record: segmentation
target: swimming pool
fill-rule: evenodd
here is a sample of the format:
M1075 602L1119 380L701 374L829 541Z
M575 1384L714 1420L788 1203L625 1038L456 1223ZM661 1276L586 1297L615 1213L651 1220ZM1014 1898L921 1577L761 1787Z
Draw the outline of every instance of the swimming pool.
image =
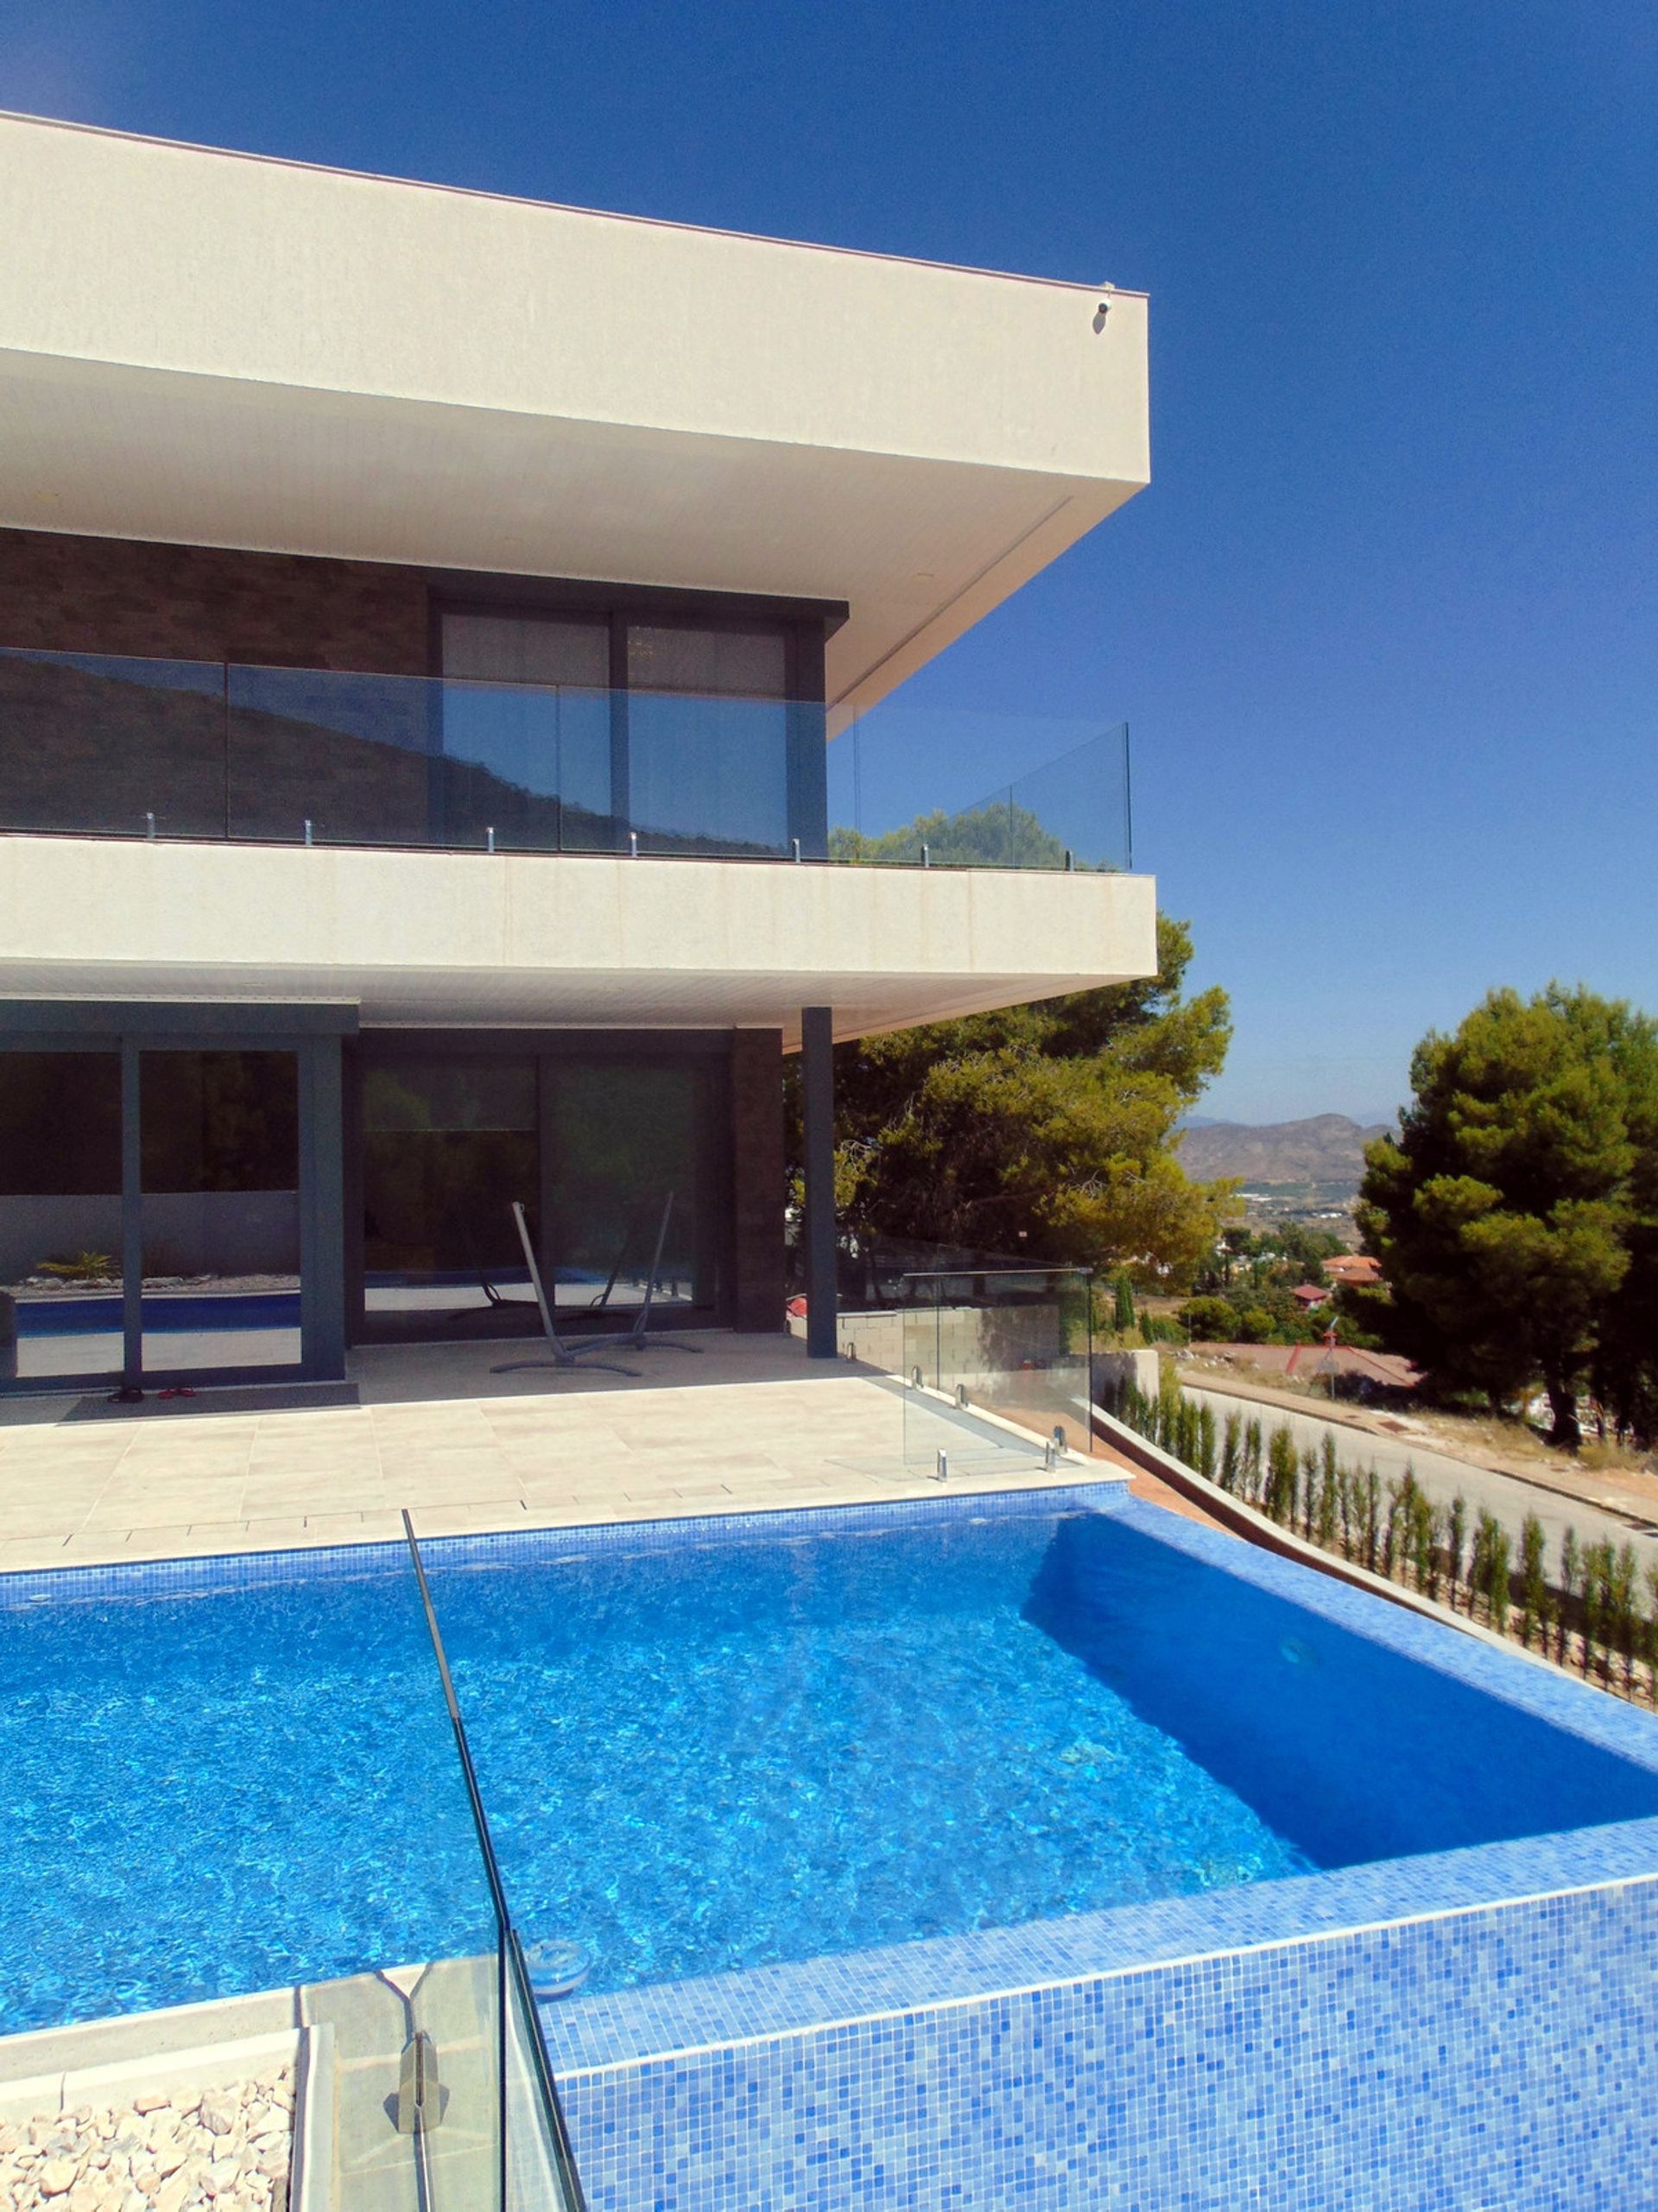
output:
M923 2203L941 2160L961 2203L1155 2203L1201 2171L1218 2205L1307 2148L1310 2113L1338 2150L1369 2125L1419 2203L1436 2100L1465 2075L1486 2146L1516 2118L1503 2068L1534 2067L1566 2139L1594 2121L1598 2156L1627 2161L1651 2100L1650 1917L1658 1887L1658 1723L1521 1659L1092 1484L1082 1489L433 1542L427 1563L516 1920L527 1937L577 1937L594 1956L587 1988L545 2016L598 2207ZM409 1569L393 1546L0 1578L0 1749L10 1804L0 1844L0 2024L6 2031L486 1950L490 1916ZM1338 2167L1295 2201L1345 2203ZM828 2185L842 2158L857 2161L861 2193ZM1567 2112L1559 2076L1596 2072Z

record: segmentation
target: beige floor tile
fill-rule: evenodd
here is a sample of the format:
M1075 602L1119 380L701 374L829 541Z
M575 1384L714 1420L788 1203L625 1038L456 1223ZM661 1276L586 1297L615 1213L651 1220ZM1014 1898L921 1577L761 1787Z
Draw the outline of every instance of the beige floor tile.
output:
M0 1572L24 1571L65 1564L64 1538L43 1536L31 1539L19 1538L0 1539ZM85 1564L85 1559L77 1557L73 1564Z
M402 1539L404 1534L400 1515L383 1508L373 1511L309 1514L303 1523L307 1542L341 1543L381 1543Z
M427 1528L555 1527L736 1510L783 1510L806 1504L939 1493L903 1463L904 1404L864 1375L807 1367L797 1344L710 1335L706 1359L653 1359L640 1377L490 1377L503 1347L378 1348L352 1356L368 1403L355 1408L300 1408L253 1417L182 1414L172 1419L0 1429L0 1569L16 1562L151 1556L395 1538L405 1502ZM956 1478L958 1491L1042 1480L997 1469ZM893 1462L880 1476L856 1462Z

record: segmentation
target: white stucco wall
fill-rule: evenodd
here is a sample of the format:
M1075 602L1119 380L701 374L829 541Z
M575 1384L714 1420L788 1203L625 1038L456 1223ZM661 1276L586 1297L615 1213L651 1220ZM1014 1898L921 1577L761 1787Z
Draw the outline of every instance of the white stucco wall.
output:
M340 998L360 1003L364 1020L416 1022L536 1021L616 1027L780 1027L794 1041L803 1005L832 1006L838 1035L852 1036L1155 973L1155 885L1149 876L559 856L452 854L20 837L0 838L0 995Z

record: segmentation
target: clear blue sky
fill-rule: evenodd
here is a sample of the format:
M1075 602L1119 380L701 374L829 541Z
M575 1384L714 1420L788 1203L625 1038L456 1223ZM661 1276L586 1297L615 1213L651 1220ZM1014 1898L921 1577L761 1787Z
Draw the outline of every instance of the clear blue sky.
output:
M1130 720L1136 743L1136 856L1197 932L1199 976L1231 991L1238 1025L1232 1063L1206 1109L1249 1119L1392 1108L1414 1039L1456 1019L1492 983L1573 979L1657 1007L1658 681L1658 9L1619 0L904 0L888 6L399 0L12 0L0 16L0 104L132 130L651 215L1147 289L1152 296L1154 486L908 688L923 703ZM1011 767L1035 765L1044 748L1028 730ZM972 798L940 762L939 795Z

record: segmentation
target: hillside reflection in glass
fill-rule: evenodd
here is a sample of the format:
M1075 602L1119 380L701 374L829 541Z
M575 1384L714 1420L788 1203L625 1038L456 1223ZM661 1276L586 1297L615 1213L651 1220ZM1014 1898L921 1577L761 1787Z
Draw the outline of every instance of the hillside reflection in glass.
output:
M997 867L1018 869L1120 871L1133 866L1128 725L1106 727L1025 717L881 705L856 717L831 743L828 755L831 859L867 864ZM1065 751L963 806L931 808L895 825L913 762L919 759L946 765L962 753L971 758L1016 757L1063 740L1068 732L1072 741Z
M821 703L789 696L785 642L769 630L461 613L443 621L444 675L397 675L0 648L0 831L467 850L600 853L1054 869L1122 869L1132 864L1127 727L880 705L837 727ZM886 804L881 787L948 773L957 760L1044 757L1048 761L967 806L926 808L912 818L909 798Z

